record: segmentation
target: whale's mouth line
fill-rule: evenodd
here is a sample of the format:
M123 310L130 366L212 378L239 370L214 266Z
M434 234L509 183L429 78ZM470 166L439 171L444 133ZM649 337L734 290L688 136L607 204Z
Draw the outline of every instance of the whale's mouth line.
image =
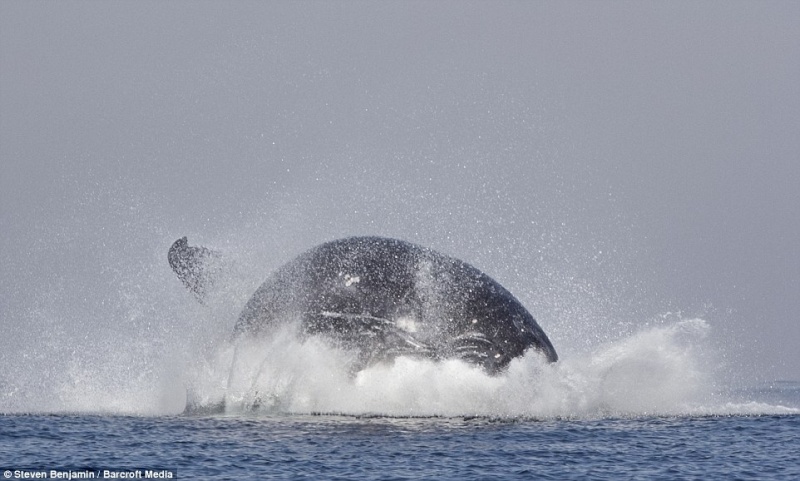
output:
M410 319L403 317L395 320L373 315L346 313L323 310L306 325L306 332L310 334L320 334L338 341L341 335L331 336L331 332L346 332L349 342L355 334L365 340L380 341L383 351L380 355L373 353L369 356L386 360L402 356L410 356L438 360L450 358L459 359L481 365L502 358L504 355L491 340L479 331L470 331L452 338L448 338L446 342L426 342L413 335L407 328ZM329 325L322 325L331 321L341 323L332 331Z
M381 317L364 314L356 314L344 313L324 310L319 312L320 315L325 318L338 319L342 319L350 321L367 320L380 324L396 324L392 321Z
M397 321L373 315L345 313L324 310L319 312L319 317L312 316L304 329L310 334L323 333L330 338L331 331L329 322L339 322L338 329L332 332L345 332L348 336L359 335L364 338L376 340L379 336L386 345L385 353L393 357L406 354L434 358L436 351L435 347L419 339L401 325ZM334 338L342 337L333 335Z
M456 357L481 364L491 357L498 358L501 356L494 348L494 344L481 333L477 332L469 332L452 339L449 344L449 349Z

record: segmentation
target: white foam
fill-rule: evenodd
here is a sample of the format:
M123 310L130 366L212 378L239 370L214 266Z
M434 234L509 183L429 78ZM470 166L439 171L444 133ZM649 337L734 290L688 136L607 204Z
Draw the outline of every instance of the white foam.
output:
M227 413L251 412L371 414L397 416L487 416L551 418L556 417L583 418L587 417L754 413L797 410L767 405L737 404L717 399L704 350L709 327L702 319L687 319L669 325L646 329L628 338L602 346L584 357L562 360L550 365L534 352L513 361L505 374L490 376L478 368L458 360L435 362L429 360L401 357L392 362L372 366L353 375L348 372L352 359L348 353L334 349L317 339L299 342L287 331L264 343L251 341L238 346L234 360L230 349L219 361L231 367L226 390L215 390L216 403L224 399ZM223 379L218 379L213 385L220 386Z
M290 327L266 340L249 340L236 345L206 339L194 346L167 346L163 351L145 343L123 349L113 344L96 346L88 351L42 353L38 371L21 376L5 376L0 382L0 412L81 412L152 415L181 413L188 402L195 408L214 410L222 405L228 414L277 413L335 413L355 415L532 417L537 418L585 418L666 415L799 414L796 396L787 403L740 392L735 397L715 380L720 377L709 340L711 329L702 319L682 319L659 326L646 328L630 336L597 347L583 354L562 356L558 363L548 363L534 351L512 361L505 373L493 377L476 367L456 359L442 362L403 357L352 374L353 354L332 347L316 337L300 342Z

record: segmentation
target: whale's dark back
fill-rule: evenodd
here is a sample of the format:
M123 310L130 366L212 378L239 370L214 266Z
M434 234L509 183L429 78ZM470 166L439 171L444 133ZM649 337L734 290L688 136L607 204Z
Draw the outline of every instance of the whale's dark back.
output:
M259 335L273 331L276 325L297 320L304 335L322 335L344 347L358 351L360 362L364 364L390 359L398 355L416 355L436 359L459 358L481 365L490 372L499 372L513 359L531 348L538 350L550 361L557 361L556 352L546 335L535 320L513 295L490 277L467 263L420 246L399 240L379 237L352 237L326 243L313 248L286 264L270 276L256 292L245 307L235 327L236 335Z

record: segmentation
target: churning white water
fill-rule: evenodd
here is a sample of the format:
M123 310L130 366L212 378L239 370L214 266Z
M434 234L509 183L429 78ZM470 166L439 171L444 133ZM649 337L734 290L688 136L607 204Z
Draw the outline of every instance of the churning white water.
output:
M474 366L455 359L442 362L403 357L353 373L351 353L333 348L317 337L299 341L290 327L266 339L242 341L234 345L226 335L193 351L165 344L154 346L120 339L80 345L81 352L52 347L53 358L31 363L44 370L25 372L23 363L4 377L0 407L3 412L88 412L155 415L180 413L188 403L192 411L234 414L328 413L355 415L531 417L538 418L590 418L616 416L798 412L797 407L762 403L757 400L734 401L717 381L719 364L708 342L712 330L703 319L683 319L647 329L599 346L584 355L563 358L550 365L533 351L513 361L502 375L491 376Z
M601 346L585 356L549 364L533 351L513 361L504 375L490 376L479 368L457 360L440 362L402 357L390 363L375 365L354 374L348 371L350 360L348 353L334 349L317 339L299 342L287 331L269 341L250 342L222 350L193 388L194 401L201 405L212 406L224 402L224 412L332 413L404 416L462 416L466 415L546 418L729 413L734 412L793 411L789 408L726 403L715 383L707 348L708 324L701 319L684 319L669 325L650 328L624 339Z

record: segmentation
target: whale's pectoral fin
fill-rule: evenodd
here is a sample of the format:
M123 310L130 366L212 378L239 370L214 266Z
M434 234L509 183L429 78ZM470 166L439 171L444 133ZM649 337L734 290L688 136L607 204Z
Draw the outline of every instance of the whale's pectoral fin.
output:
M220 257L219 252L202 247L194 247L188 245L187 237L184 236L173 243L168 252L168 260L171 267L181 281L195 296L199 302L204 303L209 289L213 284L214 272L214 261Z

